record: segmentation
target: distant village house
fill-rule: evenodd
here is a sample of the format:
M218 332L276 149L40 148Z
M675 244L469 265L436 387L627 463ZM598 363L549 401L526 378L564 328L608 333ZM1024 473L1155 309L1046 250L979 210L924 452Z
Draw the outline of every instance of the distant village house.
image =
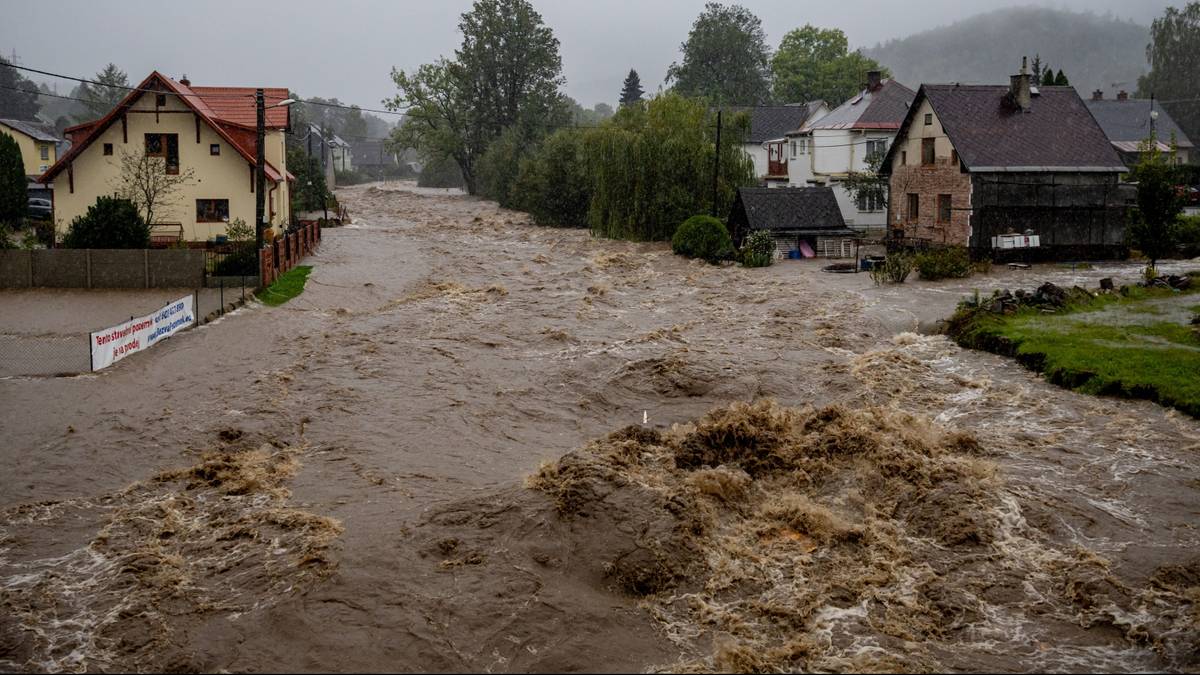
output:
M1171 151L1173 142L1176 151L1176 161L1181 164L1194 163L1200 160L1191 141L1163 107L1150 99L1130 98L1125 91L1120 91L1115 99L1103 99L1103 91L1097 90L1086 103L1088 108L1126 165L1131 167L1139 162L1141 145L1153 135L1157 140L1157 149L1163 152Z
M751 108L737 108L729 112L746 112L750 119L750 130L742 145L743 149L753 162L755 175L761 184L767 186L783 186L788 184L788 161L786 149L786 134L802 126L808 121L827 113L829 109L824 100L778 106L759 106Z
M0 119L0 133L8 134L17 142L23 161L25 174L30 181L28 187L30 197L50 198L50 191L35 180L57 161L59 149L66 144L55 132L52 126L42 124L37 122L11 119Z

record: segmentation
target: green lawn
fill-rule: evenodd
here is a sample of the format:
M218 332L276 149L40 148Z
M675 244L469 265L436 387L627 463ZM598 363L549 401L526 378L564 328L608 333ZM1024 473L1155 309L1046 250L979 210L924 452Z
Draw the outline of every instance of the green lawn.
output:
M260 301L269 306L279 306L297 296L303 291L308 277L312 270L311 266L300 265L290 270L279 277L268 287L258 292L257 296Z
M954 337L964 346L984 349L1015 357L1028 367L1043 372L1050 382L1086 393L1149 399L1200 418L1200 338L1187 323L1194 298L1169 291L1135 290L1130 297L1105 296L1062 313L1048 314L1028 308L1008 317L979 312Z

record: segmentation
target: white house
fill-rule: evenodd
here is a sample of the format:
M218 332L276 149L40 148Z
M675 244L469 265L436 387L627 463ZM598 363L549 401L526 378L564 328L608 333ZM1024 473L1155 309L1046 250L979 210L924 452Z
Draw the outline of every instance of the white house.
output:
M868 169L868 158L875 154L886 153L915 96L915 92L894 80L881 78L880 72L873 71L868 74L868 86L857 95L826 114L816 118L787 134L787 176L789 186L829 186L833 188L846 225L869 235L883 234L887 224L887 205L878 199L852 199L841 183L850 172L861 172Z
M784 186L788 184L788 164L785 152L786 133L799 129L807 122L829 112L829 108L824 101L776 106L761 106L737 109L732 112L746 112L750 118L750 132L742 146L754 163L755 176L765 185Z

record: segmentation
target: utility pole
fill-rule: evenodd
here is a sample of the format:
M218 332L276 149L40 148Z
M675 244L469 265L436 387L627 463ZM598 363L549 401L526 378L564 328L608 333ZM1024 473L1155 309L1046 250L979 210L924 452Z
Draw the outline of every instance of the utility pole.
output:
M256 250L260 250L263 246L263 235L265 227L265 148L265 106L263 89L258 88L255 95L256 107L256 169L255 174L256 210L255 222L256 238Z
M718 217L717 209L718 207L718 181L720 166L721 136L722 130L722 111L718 109L714 159L713 180L713 186L711 214L714 217Z

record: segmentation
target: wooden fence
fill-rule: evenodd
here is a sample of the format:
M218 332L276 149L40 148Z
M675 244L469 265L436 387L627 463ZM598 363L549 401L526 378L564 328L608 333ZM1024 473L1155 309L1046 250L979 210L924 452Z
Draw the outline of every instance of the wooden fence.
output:
M278 237L260 251L260 282L263 287L269 286L274 280L294 267L304 258L316 250L319 245L321 237L320 227L315 223L310 223L288 231L284 236Z

